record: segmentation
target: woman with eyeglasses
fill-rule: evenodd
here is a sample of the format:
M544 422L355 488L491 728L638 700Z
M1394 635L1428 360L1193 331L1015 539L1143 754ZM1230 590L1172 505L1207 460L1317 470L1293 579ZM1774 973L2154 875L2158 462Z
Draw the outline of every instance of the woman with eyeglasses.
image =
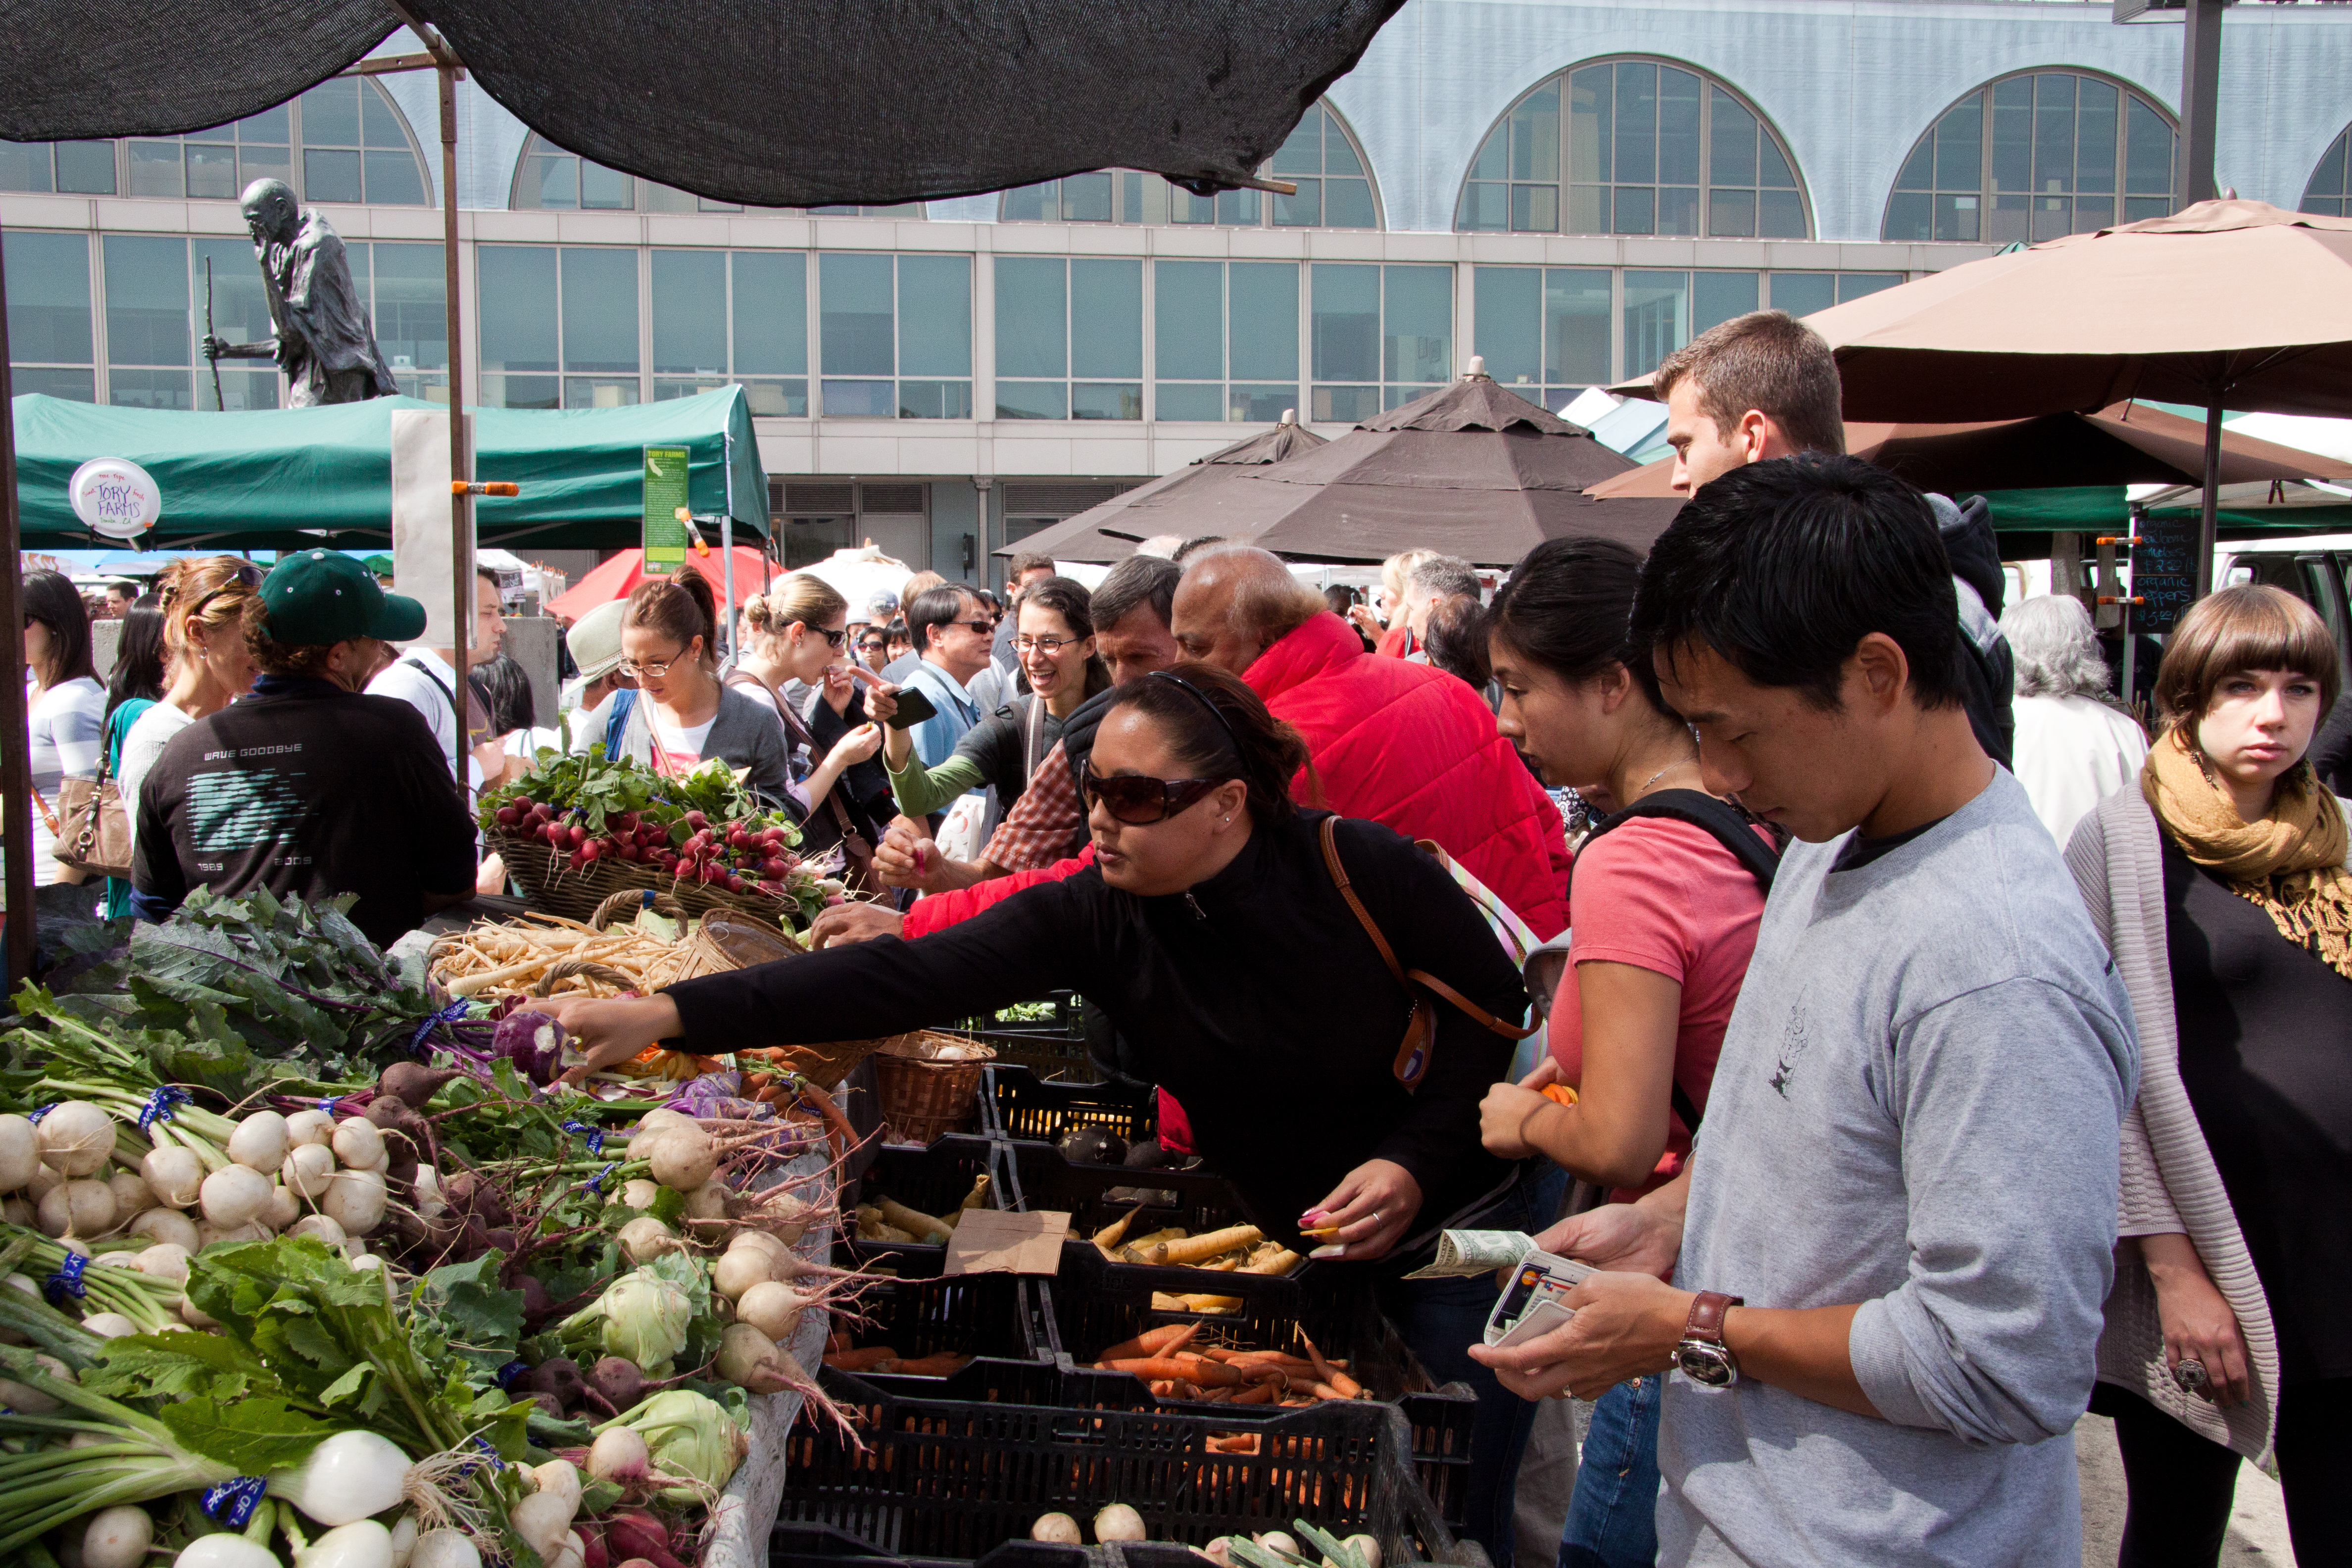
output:
M609 758L629 758L659 773L682 775L714 759L745 773L745 786L771 807L783 808L794 800L783 724L772 706L720 682L715 652L716 597L708 580L688 564L670 577L646 579L632 592L622 621L620 673L635 679L635 689L614 693L603 731L574 735L576 748L602 742Z
M866 721L845 652L847 602L830 584L805 573L794 573L746 605L746 619L751 630L751 651L726 678L726 682L770 706L784 726L792 751L793 798L789 808L805 824L801 853L806 856L828 848L854 831L871 843L877 833L860 795L887 795L877 777L866 791L850 775L882 745L878 726ZM804 709L796 711L781 692L788 682L797 682L813 693Z
M123 738L116 778L135 845L140 788L168 742L189 725L226 707L252 689L257 671L242 631L246 605L257 593L262 575L259 566L239 558L223 555L184 560L159 578L157 589L172 683L161 700L137 716Z
M942 1023L1065 987L1101 1005L1133 1049L1133 1061L1185 1105L1196 1148L1236 1186L1266 1237L1356 1272L1434 1378L1467 1380L1480 1394L1471 1451L1490 1473L1514 1473L1530 1410L1467 1358L1497 1294L1493 1277L1407 1281L1446 1225L1526 1230L1530 1211L1514 1166L1480 1147L1477 1107L1486 1087L1506 1072L1528 994L1475 907L1433 859L1385 826L1297 807L1289 785L1307 759L1303 741L1234 676L1189 662L1115 688L1088 759L1084 784L1096 864L1068 878L1024 889L969 920L918 940L861 942L676 984L646 998L562 1005L559 1014L595 1068L670 1038L695 1051L877 1037ZM1393 952L1397 967L1441 981L1432 1047L1419 1059L1400 1049L1412 999L1367 930L1368 920ZM1508 1505L1472 1531L1507 1549Z
M935 767L926 768L914 752L910 731L887 728L882 747L898 811L913 819L941 810L966 792L993 784L1002 811L1010 812L1033 773L1061 737L1063 723L1080 704L1110 686L1108 672L1095 654L1088 589L1074 580L1053 576L1024 589L1017 601L1017 634L1013 643L1031 692L1013 699L961 737L953 754ZM868 698L869 710L885 724L898 711L894 693L879 689Z

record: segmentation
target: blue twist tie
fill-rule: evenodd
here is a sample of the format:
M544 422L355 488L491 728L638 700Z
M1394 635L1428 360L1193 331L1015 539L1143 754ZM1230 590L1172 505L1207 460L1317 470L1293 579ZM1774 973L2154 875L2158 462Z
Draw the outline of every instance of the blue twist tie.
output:
M137 1120L139 1131L148 1131L156 1121L173 1120L173 1106L189 1102L190 1097L184 1089L175 1085L163 1085L152 1091Z
M470 1440L486 1456L493 1471L502 1471L506 1467L494 1447L478 1435ZM471 1476L478 1467L478 1463L469 1458L458 1466L458 1473L462 1476Z
M60 1102L53 1102L35 1109L26 1113L26 1120L31 1122L37 1124Z
M510 1389L514 1382L520 1377L532 1370L530 1363L519 1358L499 1368L495 1375L501 1389Z
M470 1004L459 999L428 1016L418 1025L412 1037L410 1048L413 1054L424 1048L426 1037L436 1026L462 1020L470 1009Z
M45 1284L45 1296L53 1306L62 1306L66 1298L70 1297L78 1300L86 1298L86 1288L82 1277L89 1260L81 1255L68 1250L59 1269L48 1276Z
M202 1494L201 1505L206 1515L231 1531L241 1530L249 1520L256 1507L263 1499L267 1484L265 1478L239 1476L210 1487Z
M580 1184L579 1190L601 1193L612 1172L617 1169L618 1162L606 1163L593 1177Z
M600 1157L603 1152L604 1135L602 1131L577 1120L566 1120L561 1125L564 1130L581 1134L586 1140L592 1157Z
M340 1103L340 1097L329 1097L316 1101L317 1110L331 1118L336 1115Z

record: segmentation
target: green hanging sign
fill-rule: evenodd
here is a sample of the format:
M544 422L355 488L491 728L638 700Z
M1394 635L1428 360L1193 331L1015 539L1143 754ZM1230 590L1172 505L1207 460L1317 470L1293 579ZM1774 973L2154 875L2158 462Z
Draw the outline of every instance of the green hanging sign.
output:
M687 447L644 447L642 542L645 572L653 576L675 570L684 563L688 529L678 516L679 510L688 506L688 473L691 452Z

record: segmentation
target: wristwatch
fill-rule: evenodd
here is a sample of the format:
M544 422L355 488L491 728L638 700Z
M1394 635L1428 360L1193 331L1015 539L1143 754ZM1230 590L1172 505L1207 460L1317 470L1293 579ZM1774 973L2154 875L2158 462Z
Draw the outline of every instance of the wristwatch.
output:
M1744 1299L1710 1291L1700 1291L1694 1300L1683 1338L1673 1353L1676 1366L1694 1382L1706 1388L1727 1388L1738 1381L1738 1361L1723 1341L1723 1325L1728 1308L1744 1305Z

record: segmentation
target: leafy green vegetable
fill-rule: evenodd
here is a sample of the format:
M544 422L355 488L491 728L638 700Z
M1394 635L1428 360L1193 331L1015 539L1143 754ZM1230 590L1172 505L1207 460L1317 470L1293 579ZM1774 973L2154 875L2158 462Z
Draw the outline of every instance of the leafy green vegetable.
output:
M166 1404L157 1416L186 1452L231 1468L241 1474L258 1475L299 1466L319 1442L343 1428L299 1413L279 1400L260 1398L222 1400L198 1395Z

